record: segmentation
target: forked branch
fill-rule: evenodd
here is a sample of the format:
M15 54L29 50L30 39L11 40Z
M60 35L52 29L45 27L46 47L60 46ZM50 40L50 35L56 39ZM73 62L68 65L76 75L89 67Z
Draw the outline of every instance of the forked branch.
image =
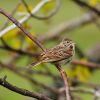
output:
M16 26L20 28L22 32L26 34L34 43L44 51L45 51L44 47L43 46L36 37L35 37L24 28L14 17L11 16L13 15L11 15L5 11L1 8L0 9L0 13L7 17L7 18L13 22Z
M39 100L51 100L51 99L44 95L39 93L32 92L28 90L17 87L13 85L6 81L6 77L2 78L0 78L0 85L10 90L22 95L35 98Z

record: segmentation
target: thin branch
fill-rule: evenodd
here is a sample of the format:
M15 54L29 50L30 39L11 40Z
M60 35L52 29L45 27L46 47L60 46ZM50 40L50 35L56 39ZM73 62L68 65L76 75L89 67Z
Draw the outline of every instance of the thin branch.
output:
M16 53L20 55L26 55L31 57L35 57L39 56L39 53L32 53L25 51L24 51L20 49L16 49L12 48L9 46L0 46L0 49L2 49L12 52Z
M24 1L26 0L21 0L24 5L25 6L27 11L30 15L31 16L37 19L42 20L46 20L50 18L55 15L58 11L61 5L61 0L56 0L56 7L46 16L38 16L34 14L32 14L26 2Z
M11 13L12 17L16 12L21 3L20 0L18 3L12 11ZM4 24L2 28L0 29L1 31L7 27L9 23L9 19L7 19ZM2 43L6 46L7 46L7 43L3 40L5 39L1 38Z
M6 81L5 76L4 78L0 78L0 85L12 91L22 95L35 98L41 100L52 100L46 96L42 94L29 91L30 90L23 89L13 85L10 83Z
M98 98L100 98L100 92L99 87L97 90L95 89L84 88L74 87L70 87L70 90L71 92L80 93L84 94L83 93L85 94L89 94L93 95ZM65 88L63 87L59 89L59 92L62 92L60 93L65 92Z
M95 13L95 17L99 17L98 16L100 17L100 10L99 10L96 8L83 1L79 0L71 0L73 1L77 4L82 8L84 8L84 7L90 10L90 11ZM100 25L99 21L95 20L93 20L93 21L98 28L99 29L100 29Z
M59 92L56 88L53 88L43 84L43 83L38 82L34 79L32 78L28 75L20 72L20 71L16 66L10 65L5 64L7 65L3 64L5 63L0 62L0 66L3 68L8 68L6 69L10 70L16 74L26 79L32 83L33 84L41 87L48 90L49 91L56 94L56 95L60 93Z
M0 9L0 13L7 17L7 18L13 22L16 26L20 28L22 32L26 34L34 43L35 41L35 44L39 47L44 51L45 51L44 47L43 46L36 37L32 37L34 36L26 30L14 17L11 16L13 15L11 15L6 12L1 8Z
M100 85L98 84L93 83L89 82L84 82L77 79L70 79L71 82L79 85L77 86L81 86L80 85L85 87L92 88L96 88L100 87Z
M71 98L70 89L68 81L68 77L66 73L61 67L61 66L57 64L55 65L56 67L59 71L64 81L65 87L66 96L66 100L73 100Z
M64 22L55 27L51 29L49 29L51 30L45 33L47 35L43 36L44 35L40 36L38 37L40 37L39 40L44 41L50 40L51 39L55 39L57 36L57 39L60 35L60 34L64 33L63 34L66 32L73 31L73 30L81 27L88 24L89 23L94 22L92 21L97 19L97 17L93 16L94 14L90 12L89 12L85 14L80 17L76 18L72 19L74 20Z
M95 92L95 90L93 89L81 88L76 87L72 87L71 86L70 91L73 92L85 93L88 94L86 93L91 94L93 95ZM59 92L65 92L65 88L63 87L59 89Z
M15 7L11 13L12 17L16 12L21 3L20 0L17 5ZM9 20L7 19L4 24L2 28L0 30L2 30L8 26L9 22Z
M54 79L59 78L57 75L52 75L54 74L44 71L46 72L42 71L36 71L24 68L20 68L20 70L24 70L28 73L34 75L38 74L39 75L44 75L42 76L50 77Z
M36 7L34 8L33 9L31 13L34 14L40 10L42 6L43 6L47 3L51 1L49 0L42 0L42 1L38 3ZM5 29L0 32L0 37L1 37L8 32L13 29L17 27L15 24L13 24L11 25ZM23 17L23 18L18 21L19 23L23 23L29 19L31 17L30 14L27 14L27 15Z
M90 62L86 62L75 60L74 61L73 60L71 64L76 65L80 65L90 68L96 69L100 69L100 64L98 64Z
M1 41L4 46L8 46L8 45L3 38L0 38Z
M100 11L97 9L91 6L85 2L81 0L71 0L73 1L79 5L79 6L88 8L90 10L94 12L99 16L100 16Z
M69 89L73 92L85 93L88 94L86 93L90 94L94 94L95 92L95 90L93 89L87 89L83 88L85 89L81 88L83 89L79 88L75 87L77 88L71 88Z

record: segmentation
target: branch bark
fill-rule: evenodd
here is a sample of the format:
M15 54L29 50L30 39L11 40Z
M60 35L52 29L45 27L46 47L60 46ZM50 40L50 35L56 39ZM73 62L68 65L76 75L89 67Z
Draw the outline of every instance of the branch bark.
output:
M61 75L63 80L64 80L65 87L66 99L67 100L72 100L70 92L70 87L68 81L68 77L66 73L61 67L59 64L55 64L56 67L59 71Z
M39 53L32 53L25 51L24 51L20 49L15 49L9 46L0 46L0 49L6 50L12 52L16 53L20 55L26 55L32 57L38 57L39 55Z
M0 66L3 68L8 68L6 69L10 70L16 74L26 79L33 84L41 87L48 90L49 91L56 94L56 95L59 94L59 93L58 89L50 87L44 84L39 82L32 78L28 75L21 72L16 66L4 64L1 62L0 61Z
M98 64L90 62L83 62L78 60L74 60L74 62L73 60L71 64L76 65L80 65L85 66L89 68L96 69L100 69L100 64Z
M34 36L26 30L14 17L11 16L13 15L11 15L5 11L1 8L0 9L0 13L2 14L10 20L18 27L20 28L23 33L25 33L25 35L26 35L39 47L44 51L45 51L44 47L43 46L36 37L32 37Z
M48 15L44 16L39 16L31 13L31 12L26 2L24 1L26 0L21 0L24 5L25 6L27 11L30 15L31 16L37 19L42 20L46 20L50 18L55 15L58 11L61 5L61 0L56 0L56 4L54 9L50 12L49 13ZM51 0L51 2L52 2L52 1ZM27 14L27 13L26 12L26 14Z
M99 16L100 16L100 11L97 9L91 6L85 2L81 0L71 0L73 1L79 5L81 7L85 7L94 12Z
M0 78L0 85L12 91L22 95L35 98L41 100L52 100L50 98L42 94L29 91L30 90L23 89L13 85L10 83L6 81L5 76L4 78Z
M60 35L60 34L64 33L63 34L66 32L69 32L81 27L88 24L89 23L91 23L95 20L97 20L97 17L95 17L95 14L91 12L87 12L89 13L86 13L80 17L72 19L71 21L67 21L62 23L55 27L51 29L47 32L45 34L47 35L43 36L44 35L40 36L39 35L39 40L42 41L46 41L51 39L55 39L57 36L57 39Z
M35 8L33 8L31 13L34 14L38 12L46 3L50 2L50 0L43 0L37 4ZM15 26L17 25L13 24L9 26L8 27L1 31L0 32L0 37L1 37L8 32L13 29L17 27ZM20 22L21 24L25 22L31 17L30 14L28 14L23 17L23 18L19 20L19 24Z

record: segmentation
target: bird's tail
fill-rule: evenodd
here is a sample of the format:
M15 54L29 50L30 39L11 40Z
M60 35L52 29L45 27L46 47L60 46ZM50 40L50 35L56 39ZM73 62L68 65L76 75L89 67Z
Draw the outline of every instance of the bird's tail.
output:
M31 68L36 66L40 64L42 62L35 62L31 63L29 66L28 64L28 68Z

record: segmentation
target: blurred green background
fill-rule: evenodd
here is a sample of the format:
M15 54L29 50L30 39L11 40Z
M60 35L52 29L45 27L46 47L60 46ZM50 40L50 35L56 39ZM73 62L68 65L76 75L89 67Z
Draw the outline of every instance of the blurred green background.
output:
M39 34L46 32L54 27L55 27L61 23L68 20L69 21L83 15L86 12L83 10L79 8L81 7L79 7L70 0L63 0L62 3L61 7L59 11L56 15L52 17L50 21L51 21L49 25L48 25L43 21L31 18L28 22L30 24L31 24L32 29L29 31L33 32L33 31ZM91 48L91 46L95 45L96 43L100 42L100 30L96 27L97 26L93 23L86 25L80 28L78 28L72 31L68 32L66 32L65 36L70 38L78 44L80 48L81 48L83 52L85 52ZM4 77L2 76L7 75L8 78L7 79L9 82L19 87L26 88L24 89L32 90L32 88L29 82L22 78L12 72L5 69L5 70L0 71L0 77ZM1 86L0 87L0 100L31 100L31 98L20 95L9 90ZM19 1L17 0L0 0L0 7L5 9L6 11L11 12L16 5L16 3ZM100 78L99 80L100 75L100 71L96 70L91 76L89 80L90 82L97 83L99 84L100 82ZM40 0L26 0L29 5L31 5L30 4L35 6ZM2 27L4 22L7 19L1 15L0 16L0 27ZM20 60L19 64L22 64L20 65L25 66L26 65L27 57L24 57L23 60ZM84 94L80 94L84 97L84 100L91 100L91 99L90 95L88 95L84 96ZM45 83L47 82L49 84L51 83L49 78L46 81L45 77L42 77L42 82ZM55 43L51 43L51 42L44 46L48 47L52 47ZM57 68L52 67L52 71L54 71L54 73L58 73L56 69ZM0 60L2 56L3 57L7 60L8 58L2 54L0 53ZM40 70L42 69L41 66L34 70ZM0 50L0 52L4 52L1 50ZM36 78L40 78L40 75L39 77ZM80 95L79 93L78 95Z

